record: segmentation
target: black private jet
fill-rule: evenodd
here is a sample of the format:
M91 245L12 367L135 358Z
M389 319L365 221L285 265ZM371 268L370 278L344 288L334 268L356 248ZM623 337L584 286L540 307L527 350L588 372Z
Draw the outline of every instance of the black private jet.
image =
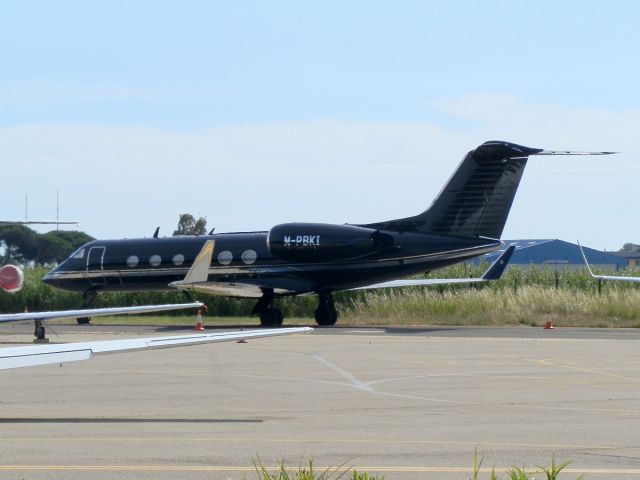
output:
M151 239L98 240L87 243L43 278L47 284L66 290L84 292L85 306L90 306L98 291L144 291L177 288L223 295L258 299L251 314L259 314L263 326L282 325L282 314L274 305L274 298L291 295L314 294L320 298L314 317L319 325L334 325L338 317L331 294L337 291L451 283L488 281L500 276L513 249L507 249L502 257L480 278L397 280L401 278L424 273L500 249L500 238L528 159L532 155L592 154L588 152L560 152L526 147L502 141L488 141L469 152L429 208L416 216L368 224L287 223L274 226L268 231L160 238L156 234ZM204 267L196 266L186 278L197 257Z

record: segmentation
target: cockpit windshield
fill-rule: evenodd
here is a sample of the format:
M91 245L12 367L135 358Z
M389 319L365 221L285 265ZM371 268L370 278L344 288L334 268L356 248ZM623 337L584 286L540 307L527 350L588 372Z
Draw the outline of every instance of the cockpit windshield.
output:
M83 259L85 254L85 248L83 247L81 247L73 253L70 257L70 258L75 259Z

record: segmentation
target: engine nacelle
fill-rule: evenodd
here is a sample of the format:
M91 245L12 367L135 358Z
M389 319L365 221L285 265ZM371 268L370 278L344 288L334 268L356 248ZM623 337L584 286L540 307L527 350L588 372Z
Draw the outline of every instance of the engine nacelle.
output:
M288 223L274 226L270 231L267 240L268 249L276 257L287 261L307 262L354 259L374 254L393 246L394 240L391 235L377 230L350 225L343 225L308 223Z
M11 293L17 292L22 288L24 280L24 276L21 269L13 265L6 265L0 268L0 288L5 291Z

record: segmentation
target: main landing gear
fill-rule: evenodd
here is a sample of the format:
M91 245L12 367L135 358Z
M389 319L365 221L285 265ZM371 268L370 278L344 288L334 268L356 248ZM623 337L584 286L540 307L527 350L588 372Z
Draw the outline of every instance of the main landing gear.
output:
M262 289L263 293L250 314L260 314L261 325L264 327L274 327L282 325L283 319L283 315L281 311L273 306L274 298L274 294L273 289ZM319 305L315 312L315 320L319 326L331 326L335 324L338 318L338 314L332 297L329 292L321 292L319 295Z
M338 318L338 314L331 294L327 292L319 293L319 305L314 313L316 322L320 326L331 326L335 324Z
M283 319L283 313L278 309L273 307L274 295L273 289L263 289L263 294L258 301L250 314L259 314L260 316L261 325L265 327L273 327L282 325Z
M97 294L96 290L92 289L88 289L83 294L83 298L82 309L93 308ZM91 320L91 317L83 317L75 319L79 325L89 324Z

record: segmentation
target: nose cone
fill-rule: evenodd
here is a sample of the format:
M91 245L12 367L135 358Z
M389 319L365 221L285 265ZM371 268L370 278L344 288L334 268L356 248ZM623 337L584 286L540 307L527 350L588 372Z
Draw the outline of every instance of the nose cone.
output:
M58 268L54 268L46 274L43 276L42 281L46 284L51 286L58 287L60 282Z

